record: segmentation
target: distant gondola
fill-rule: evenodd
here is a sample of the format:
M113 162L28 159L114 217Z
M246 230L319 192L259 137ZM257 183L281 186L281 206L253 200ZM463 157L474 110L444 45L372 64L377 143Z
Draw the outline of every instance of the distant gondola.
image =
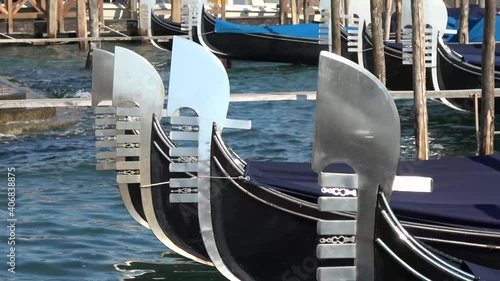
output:
M250 27L231 23L215 18L207 13L203 7L199 28L200 32L197 37L202 44L211 50L214 54L233 59L300 64L311 65L317 65L320 51L328 49L328 45L319 44L319 23L277 26ZM347 51L347 40L343 40L342 54L346 56L350 55ZM221 24L226 31L222 33L216 29ZM256 31L249 30L252 28L259 29ZM288 34L280 32L288 30Z
M482 89L481 51L481 47L476 45L454 44L445 45L442 40L438 40L437 50L438 55L437 60L437 82L439 89L444 90ZM472 112L475 110L474 101L471 99L447 99L452 105L459 109ZM500 52L495 51L495 63L494 84L495 88L500 88ZM497 115L500 111L500 98L495 97L495 112ZM496 50L500 50L500 46L497 44Z
M386 86L389 90L398 91L405 91L413 89L413 70L412 65L403 64L403 58L402 45L393 43L385 43L384 47L386 78ZM362 36L363 52L363 56L362 56L365 68L374 74L374 66L373 45L371 36L367 33L366 28L363 28ZM426 82L428 90L433 90L432 79L430 71L426 70Z
M151 10L151 30L152 36L167 36L184 35L188 35L187 31L182 30L181 23L177 23L166 19L162 19ZM172 40L166 41L162 41L156 39L152 40L159 46L163 48L170 51L172 50Z
M319 23L275 26L249 26L231 23L214 17L201 5L199 11L195 4L191 7L198 16L198 24L193 23L192 30L192 40L199 43L208 48L215 54L219 56L232 59L247 60L312 65L317 65L320 51L328 49L328 45L319 43ZM182 34L187 36L187 32L181 30L180 24L175 24L170 21L161 19L152 12L151 17L151 31L153 36ZM342 48L342 55L349 57L353 55L347 51L347 35L343 33ZM171 43L163 43L157 42L161 47L171 50Z

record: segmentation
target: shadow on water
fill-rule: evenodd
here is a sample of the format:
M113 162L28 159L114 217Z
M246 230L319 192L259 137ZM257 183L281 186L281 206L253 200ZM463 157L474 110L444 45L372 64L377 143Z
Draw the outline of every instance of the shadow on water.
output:
M182 281L199 280L221 281L226 280L214 267L199 264L180 257L174 253L167 252L162 255L162 258L168 258L168 261L156 263L151 263L135 261L128 261L124 264L115 264L114 266L116 270L124 273L124 276L120 280L124 281L129 280L139 281L154 280Z

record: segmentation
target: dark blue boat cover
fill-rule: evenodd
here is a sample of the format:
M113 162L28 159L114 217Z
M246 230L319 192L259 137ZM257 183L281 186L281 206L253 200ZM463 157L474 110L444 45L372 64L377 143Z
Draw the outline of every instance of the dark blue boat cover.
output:
M284 25L262 26L251 26L232 23L220 19L216 19L215 30L216 33L229 33L252 34L269 34L280 35L290 37L295 37L311 39L319 39L319 24L317 23L300 24L292 25Z
M469 268L471 271L475 276L479 276L481 281L496 281L500 280L500 270L486 267L468 262L464 262Z
M482 44L460 44L447 44L448 47L463 57L463 61L471 64L477 66L482 66L482 59L481 55L482 49ZM495 48L495 67L500 67L500 45L496 43ZM398 50L402 50L402 44L400 43L385 42L384 44L394 49Z
M445 225L500 230L500 153L491 156L469 157L421 161L402 161L399 166L398 175L406 175L432 177L434 181L434 191L429 193L394 192L390 202L391 206L399 217L421 222L428 222ZM250 161L247 165L245 174L250 177L251 184L266 186L286 192L312 198L316 198L321 195L320 188L317 183L317 174L311 170L311 163L264 162ZM352 172L352 168L342 164L336 164L328 167L326 171L346 173Z
M463 56L463 60L471 64L478 66L482 66L482 44L448 44L447 46L454 51ZM496 44L495 47L495 66L500 66L500 45Z

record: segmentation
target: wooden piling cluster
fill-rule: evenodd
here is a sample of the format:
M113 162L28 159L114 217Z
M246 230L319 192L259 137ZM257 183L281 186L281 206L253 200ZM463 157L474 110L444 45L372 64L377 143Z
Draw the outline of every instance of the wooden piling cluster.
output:
M482 77L481 108L476 110L476 114L480 111L480 117L476 119L478 134L479 152L483 155L492 154L494 150L494 137L495 133L494 114L495 95L494 80L495 36L496 0L482 0L478 3L486 10L485 15L484 38L482 53ZM426 84L425 47L423 12L423 0L411 0L412 16L412 37L413 71L414 114L416 153L419 160L429 159L428 123ZM382 32L383 28L381 23L382 5L382 0L371 0L372 31L374 60L374 74L384 83L385 78L382 67L385 71L384 60L384 50L382 42ZM456 0L455 5L461 5L461 17L459 35L460 43L468 43L469 0ZM402 0L395 0L397 29L396 34L396 43L401 41L401 18ZM385 37L388 38L389 21L385 22ZM390 7L389 0L386 4L387 17L390 17ZM477 107L478 96L476 93L475 98ZM332 8L334 0L332 0Z
M24 30L33 30L35 37L40 38L44 32L50 38L55 38L58 33L71 32L71 30L67 30L67 22L76 19L79 15L76 7L83 5L78 5L81 0L30 0L24 1L4 0L3 5L0 5L0 33L11 34L23 33ZM99 16L102 23L103 20L103 0L98 0L99 10ZM30 4L31 8L24 7L25 4ZM85 5L85 1L82 3Z

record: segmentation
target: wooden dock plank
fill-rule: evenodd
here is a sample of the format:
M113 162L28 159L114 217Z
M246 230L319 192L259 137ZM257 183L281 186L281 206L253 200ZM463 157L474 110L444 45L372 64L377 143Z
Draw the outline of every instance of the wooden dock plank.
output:
M46 43L69 42L92 41L98 42L101 41L135 41L142 40L157 39L161 41L163 40L167 41L173 39L173 36L136 36L122 37L124 36L118 37L114 36L112 37L98 37L76 38L37 38L15 39L0 39L0 43L10 43L14 44L25 43L29 44L32 43Z
M33 108L56 107L91 107L91 98L64 98L62 99L37 99L15 100L0 100L0 109L17 108ZM279 92L257 93L237 93L231 94L230 99L231 102L246 102L269 101L278 101L311 100L316 100L316 91L304 91L302 92ZM434 91L427 91L427 98L474 98L474 94L478 94L479 98L481 95L481 89L474 89L472 90L442 91L438 92ZM402 99L413 99L413 91L392 91L391 94L393 98L397 100ZM500 89L495 89L495 97L500 97Z

